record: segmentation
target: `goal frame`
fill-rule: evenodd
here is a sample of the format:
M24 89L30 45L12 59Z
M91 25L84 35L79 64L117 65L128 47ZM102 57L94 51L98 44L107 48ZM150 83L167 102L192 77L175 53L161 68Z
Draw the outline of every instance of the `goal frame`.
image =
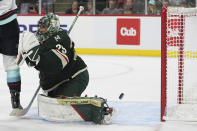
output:
M161 11L161 108L161 113L160 120L165 122L164 117L166 115L167 97L167 56L168 54L167 49L167 45L169 44L167 40L169 31L167 28L168 28L168 24L167 23L169 22L167 18L168 17L168 12L167 7L163 7ZM185 8L180 8L181 10L176 10L176 7L171 7L172 10L180 16L180 23L179 32L180 42L174 44L179 47L178 48L177 55L178 63L177 67L178 71L177 96L177 102L178 104L182 104L184 103L183 96L184 76L184 53L184 37L185 19L185 14L184 14L180 14L183 13L182 10L183 9ZM190 10L184 10L184 12L185 13L190 13ZM195 8L195 13L197 10L197 8ZM171 13L169 14L170 16L171 14ZM193 9L192 10L193 12Z
M167 40L166 42L167 33L166 35L167 29L167 23L166 25L167 19L167 8L163 7L161 11L161 105L160 109L161 107L160 120L162 121L166 121L163 118L164 114L165 116L166 99L167 101L166 96L166 85L167 81L166 77L167 73Z
M165 111L167 99L166 93L167 87L167 39L166 41L167 35L167 7L163 7L162 9L161 18L161 121L165 121L163 118L166 112ZM181 27L179 34L180 32L180 43L178 43L179 48L178 53L178 60L179 58L178 67L178 91L177 89L178 94L177 96L178 104L182 104L183 97L183 93L182 90L184 82L183 81L183 77L184 59L184 34L183 36L184 30L183 32L184 24L184 16L181 16L180 29Z

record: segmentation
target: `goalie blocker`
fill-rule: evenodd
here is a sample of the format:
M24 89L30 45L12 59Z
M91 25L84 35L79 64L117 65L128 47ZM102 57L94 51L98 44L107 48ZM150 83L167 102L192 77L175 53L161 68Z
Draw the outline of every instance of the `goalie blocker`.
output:
M109 108L107 104L105 99L101 98L93 97L77 97L57 98L52 98L41 94L39 95L38 96L38 116L42 118L51 121L63 122L72 121L92 121L97 124L110 124L112 119L112 113L115 111L111 108Z

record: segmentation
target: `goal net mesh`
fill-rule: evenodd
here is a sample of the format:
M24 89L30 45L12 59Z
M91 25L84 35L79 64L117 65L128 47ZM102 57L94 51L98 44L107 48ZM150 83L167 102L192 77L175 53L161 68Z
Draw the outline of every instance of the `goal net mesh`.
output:
M197 9L195 8L168 7L166 13L166 23L161 24L166 24L166 28L165 32L166 34L166 42L161 44L166 44L165 47L166 58L165 61L166 72L161 72L166 75L165 92L165 96L161 96L166 98L164 104L165 104L163 113L163 120L172 120L193 121L197 121L197 76L196 78L197 72Z

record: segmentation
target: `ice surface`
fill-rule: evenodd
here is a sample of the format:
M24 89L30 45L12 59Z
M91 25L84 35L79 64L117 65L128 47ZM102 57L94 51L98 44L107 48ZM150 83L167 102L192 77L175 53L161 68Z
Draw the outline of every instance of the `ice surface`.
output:
M0 116L0 131L61 131L76 131L107 131L111 130L116 131L187 131L196 131L197 127L196 123L180 123L176 122L160 123L160 58L138 57L116 56L103 56L81 55L88 65L90 76L90 82L87 89L82 95L88 94L90 96L97 95L108 99L109 105L115 107L118 111L118 115L113 120L111 125L96 125L91 122L52 122L44 120L38 117L37 110L37 100L33 103L32 107L25 117L10 117L9 115L11 108L10 97L6 82L6 74L3 69L3 65L1 63L0 70L1 77L0 82L0 109L1 107ZM21 104L26 107L38 85L38 72L33 69L29 68L25 65L21 66L22 81ZM125 95L122 100L117 99L122 91Z

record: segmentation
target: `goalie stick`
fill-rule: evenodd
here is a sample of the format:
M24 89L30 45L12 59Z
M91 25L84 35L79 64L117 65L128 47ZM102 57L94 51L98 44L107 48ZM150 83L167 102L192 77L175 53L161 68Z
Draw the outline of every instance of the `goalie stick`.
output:
M68 31L68 35L70 33L72 29L78 18L81 13L84 9L84 8L85 7L81 6L80 5L79 10L74 20L73 21L73 22Z
M40 85L39 85L34 94L31 100L26 108L22 109L13 109L10 114L10 116L24 116L29 110L31 106L39 91L41 87ZM71 27L69 28L68 35L70 33L79 16L84 9L84 7L82 6L80 6L80 9L75 17L75 18L72 23Z

